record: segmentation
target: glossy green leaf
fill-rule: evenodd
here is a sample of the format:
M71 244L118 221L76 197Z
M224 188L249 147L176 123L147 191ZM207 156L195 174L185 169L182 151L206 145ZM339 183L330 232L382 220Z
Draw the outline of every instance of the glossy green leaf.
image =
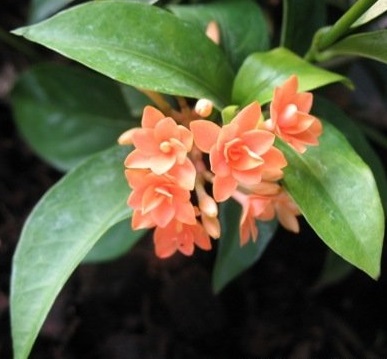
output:
M254 2L250 0L220 0L203 4L191 5L177 5L169 6L170 10L180 17L198 25L204 33L209 22L214 20L218 24L220 31L220 45L226 53L234 69L238 69L246 57L250 54L256 51L263 51L267 49L269 44L269 38L267 22L259 6Z
M44 159L57 168L64 170L69 170L89 155L112 146L116 144L118 136L124 131L137 124L132 120L118 84L104 77L89 71L58 65L40 65L24 73L18 80L12 92L12 104L17 125L23 136L34 150Z
M344 77L340 75L315 66L307 62L285 48L277 48L268 52L256 53L249 56L243 64L236 77L234 84L232 96L232 103L243 106L249 104L255 100L263 104L268 102L272 99L274 88L284 83L291 75L297 75L299 80L299 91L307 91L315 89L331 83L340 81L349 84L349 81Z
M235 201L230 200L222 205L220 217L221 220L222 234L219 240L217 255L213 271L212 284L214 292L218 293L231 281L254 264L262 255L273 236L277 228L277 221L263 222L261 221L257 222L259 230L258 239L255 243L251 241L242 247L240 246L239 231L239 224L241 208Z
M132 230L130 222L127 219L116 224L112 227L108 229L106 233L97 241L93 247L87 254L81 263L92 263L109 261L117 258L123 255L129 251L141 238L144 235L145 231L141 230Z
M362 33L349 36L331 46L325 51L316 55L317 61L325 61L338 56L358 56L368 58L385 63L387 63L387 53L386 49L387 39L387 30L379 30L377 31Z
M387 0L379 0L367 10L353 25L352 23L352 27L355 27L363 25L375 19L387 11Z
M380 273L380 262L384 232L384 214L376 184L372 172L352 148L343 135L328 122L324 122L324 132L320 139L320 146L310 147L302 156L283 143L277 144L285 154L289 164L285 169L284 185L296 202L307 221L323 241L336 253L352 264L376 279Z
M326 6L325 1L317 0L284 0L283 21L281 31L281 46L285 47L300 55L304 55L309 48L315 33L319 28L325 25L326 21Z
M62 12L47 20L35 25L18 29L14 33L39 43L121 82L138 87L169 94L199 98L210 98L218 107L222 107L229 102L233 77L233 72L223 52L195 26L182 20L162 9L144 4L118 1L102 1L85 3Z
M354 121L349 118L341 109L328 100L315 96L312 113L318 117L327 120L343 133L352 146L356 151L368 165L371 169L374 175L378 188L381 197L382 203L385 213L387 213L387 178L385 169L378 155L370 145L363 132Z
M69 173L47 192L36 206L25 223L13 260L11 288L11 319L14 354L14 359L26 359L48 312L59 292L73 271L101 236L116 223L130 216L131 212L126 203L129 190L123 174L123 162L128 149L116 146L90 157Z
M63 8L74 0L32 0L30 4L28 19L28 23L34 23L42 20L53 14Z

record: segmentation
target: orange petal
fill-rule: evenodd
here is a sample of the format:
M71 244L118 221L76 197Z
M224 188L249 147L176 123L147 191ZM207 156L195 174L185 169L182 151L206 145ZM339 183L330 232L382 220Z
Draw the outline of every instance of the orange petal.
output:
M151 106L146 106L144 109L142 119L142 127L145 128L154 128L158 122L160 120L164 118L165 118L165 116L162 112L155 108Z
M215 176L213 180L213 193L214 199L218 202L222 202L226 200L230 197L237 187L237 182L233 177L229 176L230 177L225 177Z
M150 167L149 157L144 155L140 150L135 149L128 155L124 163L125 167L132 169L146 169Z
M196 171L195 167L191 161L187 157L186 160L183 164L177 164L169 170L168 175L172 176L174 181L182 188L188 190L193 190L195 182L196 175Z
M160 154L150 157L148 161L149 167L155 174L160 175L164 174L172 168L176 162L176 158L177 157L172 154L164 154L160 153Z
M256 128L259 120L261 116L261 108L258 102L255 101L241 110L231 122L237 124L241 133L245 132Z
M218 125L210 121L204 120L195 120L190 123L190 128L193 134L195 144L202 152L209 153L211 148L216 142L221 129Z

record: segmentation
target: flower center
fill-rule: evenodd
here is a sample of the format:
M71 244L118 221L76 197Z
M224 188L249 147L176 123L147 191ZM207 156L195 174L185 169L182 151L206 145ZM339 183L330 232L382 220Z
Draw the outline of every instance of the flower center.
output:
M169 141L165 141L161 142L161 143L159 147L161 152L166 153L167 153L171 152L172 148L172 147Z

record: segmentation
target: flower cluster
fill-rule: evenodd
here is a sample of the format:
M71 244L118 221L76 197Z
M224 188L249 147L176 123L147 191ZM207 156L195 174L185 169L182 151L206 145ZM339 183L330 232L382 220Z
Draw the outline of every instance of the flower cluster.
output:
M193 254L195 245L205 250L211 249L210 237L216 239L222 235L218 216L218 203L233 199L243 207L240 222L240 244L243 245L258 238L257 220L268 221L276 217L285 228L295 232L300 231L297 219L300 210L280 184L287 161L281 151L273 145L277 136L301 153L305 152L306 146L317 145L322 131L321 121L309 114L313 99L311 93L298 93L297 76L292 76L282 86L275 89L273 100L270 106L270 118L264 121L259 103L254 102L239 111L230 122L222 126L206 119L212 112L212 104L206 99L199 100L194 110L188 109L184 100L180 99L181 109L180 113L165 106L168 116L152 106L145 107L142 118L141 128L134 128L124 133L119 139L120 144L133 144L135 149L125 159L125 175L132 190L127 203L133 210L132 225L133 229L154 228L154 241L156 254L163 259L178 251L186 255Z

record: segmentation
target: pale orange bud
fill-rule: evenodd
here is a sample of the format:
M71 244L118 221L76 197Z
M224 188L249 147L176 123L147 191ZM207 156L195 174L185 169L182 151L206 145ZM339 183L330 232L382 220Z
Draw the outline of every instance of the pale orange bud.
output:
M209 116L212 112L213 108L213 104L212 101L203 98L198 100L195 106L195 111L199 116L204 118Z
M218 208L216 203L214 199L208 195L206 194L202 194L204 195L199 196L199 207L202 213L211 218L217 217L218 213Z
M216 44L219 45L220 41L220 34L219 27L216 21L212 21L208 23L206 30L206 36L210 39Z
M207 216L203 213L202 212L201 218L202 224L205 230L208 234L210 236L215 239L219 238L221 233L221 230L220 223L217 217L211 217Z

